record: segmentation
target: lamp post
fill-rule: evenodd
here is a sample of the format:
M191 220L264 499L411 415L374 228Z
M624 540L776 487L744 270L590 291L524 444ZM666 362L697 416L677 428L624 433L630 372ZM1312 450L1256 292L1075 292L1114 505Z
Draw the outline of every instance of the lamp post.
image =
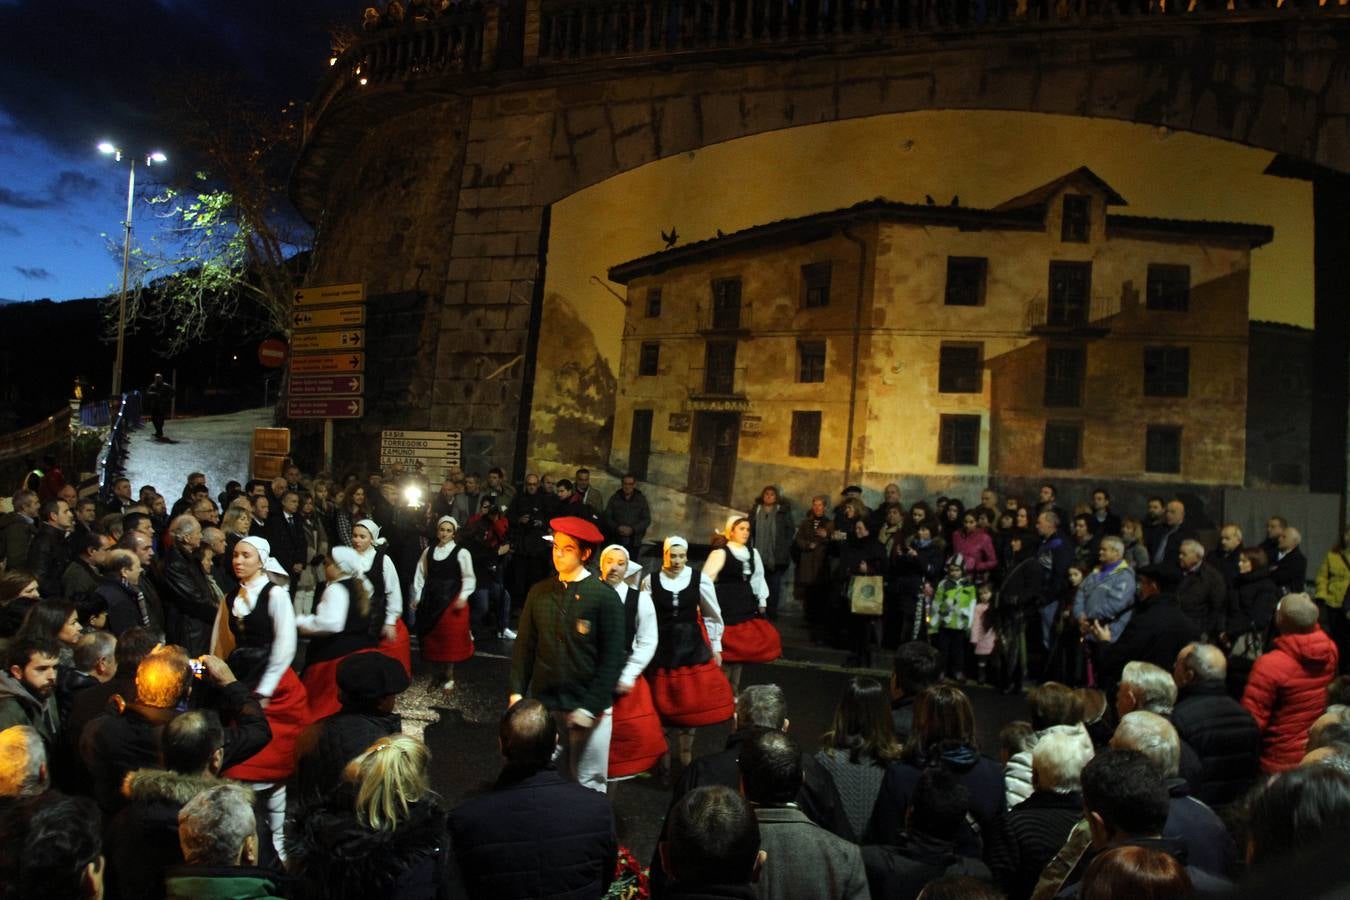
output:
M121 394L124 353L124 342L126 319L126 300L128 284L129 256L132 232L136 156L131 156L130 161L126 213L124 224L124 244L120 292L119 297L116 350L112 379L112 396L117 398ZM115 160L120 162L123 155L122 149L105 140L97 146L101 154L114 156ZM156 151L145 154L145 164L147 168L153 163L163 163L168 159L164 153Z

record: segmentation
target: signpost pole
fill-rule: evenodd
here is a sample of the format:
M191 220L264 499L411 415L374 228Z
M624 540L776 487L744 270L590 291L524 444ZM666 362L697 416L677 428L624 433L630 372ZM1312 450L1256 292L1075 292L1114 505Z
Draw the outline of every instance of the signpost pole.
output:
M324 471L333 473L334 444L334 427L332 418L325 418L323 426L323 459Z

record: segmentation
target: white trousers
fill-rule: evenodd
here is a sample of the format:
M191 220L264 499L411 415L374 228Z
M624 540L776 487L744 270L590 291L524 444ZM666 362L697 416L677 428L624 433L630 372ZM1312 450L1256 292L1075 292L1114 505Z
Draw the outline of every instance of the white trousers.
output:
M554 759L559 771L582 786L606 794L609 749L612 733L612 710L606 710L597 720L595 725L589 729L569 727L566 720L568 713L564 711L551 711L559 734L558 746Z

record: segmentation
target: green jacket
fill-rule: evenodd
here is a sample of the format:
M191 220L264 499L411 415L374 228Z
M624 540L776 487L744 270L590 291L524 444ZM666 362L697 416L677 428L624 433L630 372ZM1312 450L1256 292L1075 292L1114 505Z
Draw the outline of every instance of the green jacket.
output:
M555 577L539 582L530 590L520 618L511 667L509 692L532 696L554 711L583 710L597 716L612 705L615 686L627 656L624 607L615 590L592 574L564 589Z
M253 900L257 898L280 898L282 894L276 893L275 874L266 870L246 867L222 867L176 866L165 871L165 895L168 900Z
M932 612L929 628L930 633L937 633L940 629L969 630L972 622L974 609L977 601L976 586L964 578L955 581L945 577L936 587L932 601Z

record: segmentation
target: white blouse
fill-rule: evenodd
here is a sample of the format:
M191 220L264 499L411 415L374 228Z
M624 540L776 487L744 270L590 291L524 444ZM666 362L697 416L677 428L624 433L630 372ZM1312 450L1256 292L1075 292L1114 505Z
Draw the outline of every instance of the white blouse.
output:
M630 653L618 679L619 684L631 688L636 682L653 658L658 644L658 633L655 610L649 593L622 583L616 589L625 605L629 593L637 592L636 632Z
M342 582L329 582L324 588L313 613L296 617L296 630L302 635L309 637L325 636L340 633L345 626L350 602L350 591ZM364 576L358 576L369 594L374 588Z
M297 634L294 610L288 589L270 582L266 572L260 571L247 581L242 583L236 596L229 600L232 615L243 618L254 611L263 588L271 584L268 611L272 626L273 638L266 667L256 690L257 695L266 698L271 697L285 672L294 660L297 642ZM215 628L228 627L228 623L220 622L219 618L224 612L223 604Z
M711 580L700 571L699 600L710 645L714 652L721 653L721 641L724 625L714 586ZM692 569L686 566L677 576L670 576L663 569L657 573L663 587L672 592L682 592L690 585ZM650 575L643 579L642 591L651 597ZM679 602L678 597L675 602L678 607Z
M453 552L457 552L462 581L459 595L455 599L467 598L473 594L476 589L476 575L473 567L472 558L467 549L460 547L452 540L447 544L427 548L421 556L416 568L412 587L411 604L414 609L420 604L429 569L429 561L433 559L438 562L444 561Z
M400 618L403 610L403 604L400 581L392 560L386 553L383 564L383 577L386 599L385 625L395 625ZM377 556L377 552L374 547L370 547L360 554L363 574L369 572Z

